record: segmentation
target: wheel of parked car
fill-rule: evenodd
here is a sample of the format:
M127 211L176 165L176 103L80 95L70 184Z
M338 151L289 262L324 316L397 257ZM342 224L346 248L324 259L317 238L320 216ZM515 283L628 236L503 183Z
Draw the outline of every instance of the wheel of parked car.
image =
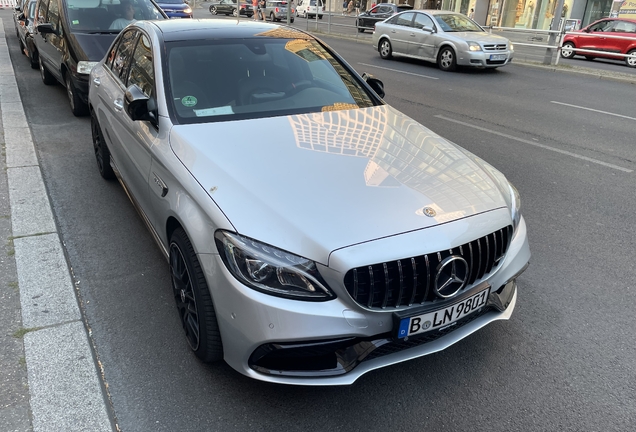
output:
M93 144L94 152L99 172L102 177L107 180L114 179L115 175L110 163L110 153L103 137L100 125L95 117L94 113L91 113L91 125Z
M237 9L233 9L232 14L235 17L239 16L238 15L238 11Z
M320 19L323 19L323 15L318 15L319 20Z
M179 227L171 235L169 254L170 270L174 297L187 341L195 355L204 362L220 361L223 357L223 349L215 311L209 290L202 270L193 247L185 231Z
M34 49L31 49L27 51L29 51L29 55L30 65L32 69L38 69L39 67L38 54Z
M561 56L564 58L570 59L574 57L575 53L576 52L572 49L576 47L575 46L572 42L567 42L563 44L561 51Z
M454 71L456 68L456 57L455 53L453 49L447 46L448 47L443 47L440 51L438 55L437 62L439 68L444 71Z
M45 85L53 85L57 82L56 81L55 77L48 71L42 62L42 60L40 56L38 56L38 63L42 80Z
M69 73L67 73L65 77L65 83L67 94L73 115L77 117L85 116L88 112L88 106L82 100L79 96L73 84Z
M362 24L358 21L356 21L356 26L358 30L358 32L362 33L366 30L362 27Z
M214 15L217 15L218 13L217 8L215 6L211 5L209 8L210 13Z
M636 68L636 49L632 49L634 50L630 50L627 54L631 55L631 57L625 57L625 61L627 66L629 67Z
M390 59L392 56L392 47L390 41L387 39L382 39L379 44L379 46L378 50L381 57L381 58L386 59Z
M271 22L275 22L277 21L273 12L270 14L270 18Z

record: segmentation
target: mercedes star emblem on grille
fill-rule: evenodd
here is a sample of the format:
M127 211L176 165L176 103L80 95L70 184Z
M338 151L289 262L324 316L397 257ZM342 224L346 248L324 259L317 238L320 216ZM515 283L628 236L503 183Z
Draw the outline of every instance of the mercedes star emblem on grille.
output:
M449 298L453 296L465 286L469 276L469 270L467 262L461 256L453 255L446 258L438 265L434 288L436 294L442 298Z

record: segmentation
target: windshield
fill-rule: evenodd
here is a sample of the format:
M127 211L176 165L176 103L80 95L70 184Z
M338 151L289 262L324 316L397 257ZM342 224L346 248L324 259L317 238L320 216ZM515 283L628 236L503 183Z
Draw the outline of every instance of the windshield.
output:
M435 19L444 32L464 32L468 31L481 32L484 30L476 24L466 16L459 14L440 14L438 15L434 15Z
M71 31L76 32L100 33L104 32L111 33L117 33L127 25L137 20L153 20L164 19L159 9L149 0L67 0L67 15L68 21Z
M172 111L179 123L200 123L238 119L269 117L312 112L330 111L368 107L381 103L370 95L350 72L316 41L300 39L248 39L202 40L167 43L167 76L164 83L169 90Z
M183 4L186 2L183 0L157 0L157 3L160 4Z

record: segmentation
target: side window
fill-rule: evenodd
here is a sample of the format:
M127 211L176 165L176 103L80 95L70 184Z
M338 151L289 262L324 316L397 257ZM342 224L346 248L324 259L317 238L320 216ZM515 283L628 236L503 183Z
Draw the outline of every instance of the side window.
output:
M404 13L400 15L397 17L396 24L401 26L410 27L412 19L413 19L414 13L408 12L410 13Z
M590 26L590 31L593 32L605 32L610 31L611 27L612 27L613 23L612 21L603 21L598 23L591 27Z
M136 46L132 59L128 81L126 87L136 84L140 87L146 96L150 97L153 95L154 83L154 73L153 66L151 45L149 40L143 33L140 39Z
M136 30L129 30L122 35L113 60L112 69L113 73L124 83L126 82L128 70L134 47L138 37L138 34Z
M433 29L435 28L434 24L431 18L427 15L421 13L417 13L415 17L414 26L414 27L418 29L422 29L423 27L427 27Z
M636 23L627 22L623 21L617 21L615 25L613 30L614 32L627 33L636 33Z
M51 24L53 29L58 32L59 24L59 7L58 0L51 0L49 4L48 9L47 22Z
M37 15L36 19L38 23L46 23L46 22L48 7L49 0L39 0L36 15Z
M384 14L388 14L392 13L393 10L392 9L390 6L382 6L378 11L378 13Z
M119 39L117 39L114 43L110 50L106 61L105 64L108 68L112 70L113 65L113 61L115 57L116 52L119 45Z

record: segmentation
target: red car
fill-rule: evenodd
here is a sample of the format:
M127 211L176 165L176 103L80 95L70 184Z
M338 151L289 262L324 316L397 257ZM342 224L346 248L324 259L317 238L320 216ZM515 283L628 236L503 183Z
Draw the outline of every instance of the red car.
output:
M581 30L566 34L563 40L561 52L562 57L567 58L571 58L577 55L585 56L589 60L599 57L624 60L628 67L636 67L636 20L620 18L607 18L595 22ZM607 52L607 54L577 52L572 48L595 50ZM633 54L633 57L620 57L612 55L612 53L629 54ZM622 36L620 37L606 37L608 36Z

